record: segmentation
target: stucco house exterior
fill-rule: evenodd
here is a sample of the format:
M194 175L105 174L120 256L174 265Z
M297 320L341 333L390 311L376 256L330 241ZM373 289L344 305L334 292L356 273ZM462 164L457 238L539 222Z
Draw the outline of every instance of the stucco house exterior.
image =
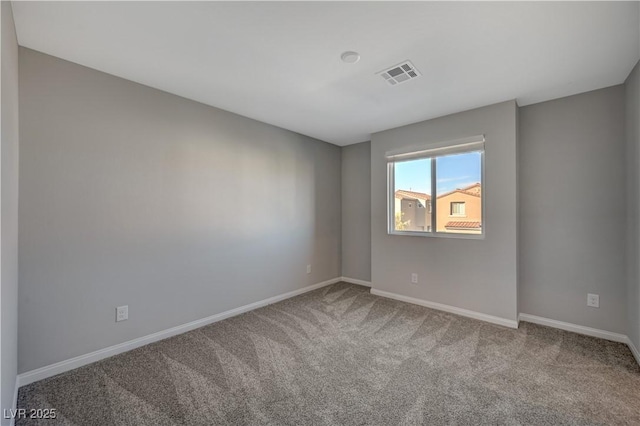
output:
M482 234L482 190L480 182L466 187L453 190L438 196L436 200L436 216L437 232L449 232L475 234ZM430 231L432 210L431 196L425 193L403 190L396 190L395 195L396 229L411 231Z
M437 213L437 232L450 232L476 234L482 233L482 200L481 193L482 189L480 183L476 183L470 186L448 192L437 197L436 205Z
M396 229L410 231L431 231L431 196L425 193L405 190L396 190L395 195Z

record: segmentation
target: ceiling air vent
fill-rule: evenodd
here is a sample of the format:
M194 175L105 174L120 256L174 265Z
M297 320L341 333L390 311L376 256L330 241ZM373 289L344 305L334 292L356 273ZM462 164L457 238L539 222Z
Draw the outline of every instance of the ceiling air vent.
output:
M410 61L406 61L401 63L383 71L377 73L382 76L389 85L397 85L416 78L421 75L417 69L413 65Z

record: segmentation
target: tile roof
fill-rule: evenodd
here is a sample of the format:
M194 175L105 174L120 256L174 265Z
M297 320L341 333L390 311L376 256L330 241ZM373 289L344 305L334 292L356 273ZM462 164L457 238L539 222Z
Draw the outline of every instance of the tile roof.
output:
M395 197L401 199L407 198L408 199L420 199L429 200L432 198L429 194L418 192L403 190L397 190L395 193Z
M462 190L469 191L477 187L481 187L481 184L478 182L464 188L462 188Z
M479 221L449 221L445 226L445 228L468 229L481 229L481 222Z
M464 188L459 188L445 193L437 196L438 199L452 194L455 193L461 193L477 197L481 197L481 185L480 183L476 183L474 184Z

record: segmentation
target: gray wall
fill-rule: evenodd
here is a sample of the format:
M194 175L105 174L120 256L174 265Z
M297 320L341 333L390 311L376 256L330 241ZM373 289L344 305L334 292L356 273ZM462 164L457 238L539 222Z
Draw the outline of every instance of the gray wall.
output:
M371 281L371 178L370 141L358 144L342 147L342 276L367 281Z
M624 110L624 89L622 85L520 108L520 189L521 194L520 237L521 263L520 312L619 333L626 333L625 243L626 209ZM587 293L600 294L600 309L586 307Z
M341 276L341 148L26 49L20 48L20 109L21 121L19 266L19 372L24 372L332 278ZM129 305L129 320L116 324L114 307ZM314 266L310 276L305 272L308 262Z
M18 85L18 49L11 5L8 1L1 1L1 8L1 144L1 223L0 227L1 243L1 284L0 293L1 305L1 370L0 374L2 378L0 391L1 409L12 408L17 371L18 355L17 351L18 321L18 175L19 156ZM2 418L2 424L9 424L9 420Z
M635 67L625 82L627 153L627 188L628 192L627 199L628 203L627 216L627 264L628 282L627 295L628 323L627 334L636 347L640 349L640 233L640 228L638 224L640 217L640 61Z
M2 144L0 154L2 158L2 221L0 229L2 244L2 277L1 284L2 316L0 320L2 328L2 340L0 344L1 357L0 362L2 385L0 389L2 409L12 409L18 364L18 164L18 136L19 132L18 115L18 46L11 7L11 3L3 0L0 12L2 20L2 125ZM2 424L9 424L9 420L2 418Z
M516 101L510 101L373 134L371 143L372 234L372 286L376 289L467 309L515 321L517 316L516 207ZM486 215L485 226L486 238L482 240L387 235L387 172L385 152L407 146L452 140L480 134L485 134L485 195ZM410 275L414 272L419 274L419 285L410 285Z

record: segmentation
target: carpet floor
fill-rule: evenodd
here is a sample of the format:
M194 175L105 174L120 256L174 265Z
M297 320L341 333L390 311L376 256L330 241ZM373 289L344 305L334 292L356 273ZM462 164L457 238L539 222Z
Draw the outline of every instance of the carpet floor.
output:
M537 425L640 424L640 369L626 345L527 323L515 330L373 295L365 287L339 283L143 347L21 388L18 403L19 408L57 408L56 420L18 420L18 425L312 425L528 424Z

